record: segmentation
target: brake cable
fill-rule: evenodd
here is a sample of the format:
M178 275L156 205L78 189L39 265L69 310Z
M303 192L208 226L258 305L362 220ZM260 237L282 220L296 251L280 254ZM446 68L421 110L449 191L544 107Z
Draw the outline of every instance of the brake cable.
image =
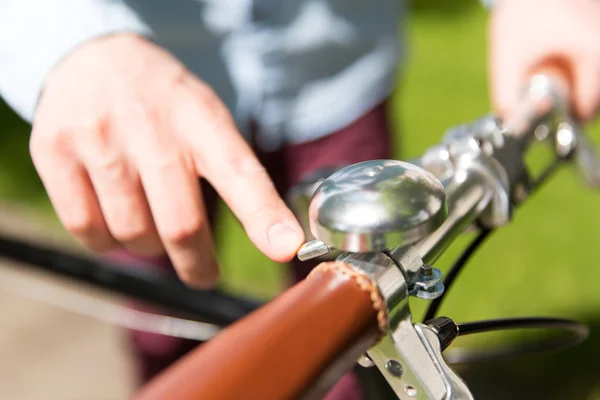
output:
M445 289L441 296L431 302L423 318L425 324L450 327L449 329L456 329L454 336L461 336L505 330L540 329L560 329L566 331L565 335L524 344L505 346L495 349L472 349L450 348L444 352L444 356L449 363L463 363L480 361L554 350L573 346L585 340L589 334L589 330L587 326L572 320L566 319L539 317L521 317L483 320L456 324L448 318L442 317L444 321L436 318L441 305L457 278L468 262L485 241L496 230L492 228L481 227L478 234L469 244L448 271L443 282ZM539 190L561 163L562 159L555 159L540 175L530 189L530 196ZM441 347L445 347L443 342Z

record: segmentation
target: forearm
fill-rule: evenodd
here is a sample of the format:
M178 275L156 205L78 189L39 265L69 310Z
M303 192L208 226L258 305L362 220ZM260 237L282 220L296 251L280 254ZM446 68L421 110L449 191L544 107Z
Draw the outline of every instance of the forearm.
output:
M0 0L0 45L0 94L9 105L26 120L32 122L38 98L48 75L52 70L72 49L85 42L104 35L120 32L132 32L147 36L151 34L150 30L127 5L120 1L95 0Z

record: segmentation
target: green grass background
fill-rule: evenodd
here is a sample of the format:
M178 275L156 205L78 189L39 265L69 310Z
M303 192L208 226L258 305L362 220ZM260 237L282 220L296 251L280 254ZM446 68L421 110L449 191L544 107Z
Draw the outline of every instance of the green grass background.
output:
M574 170L566 167L541 191L517 212L514 222L497 233L474 258L470 266L462 275L441 311L458 321L524 315L545 315L574 317L600 328L600 199L599 194L583 187ZM416 1L406 27L408 35L407 63L399 75L400 83L393 101L394 125L398 133L396 155L403 158L415 157L438 140L448 127L473 119L489 111L486 64L486 13L476 1L430 1ZM464 369L466 379L487 398L555 398L584 399L600 398L600 371L595 362L600 353L600 339L593 333L591 339L579 348L547 356L529 357L505 363L488 363ZM6 106L0 106L0 202L17 202L49 221L53 229L59 227L28 156L28 126L17 119ZM251 245L233 216L228 212L223 212L218 225L219 254L224 270L224 287L233 292L266 298L274 295L284 287L286 267L269 261ZM440 260L437 266L444 270L465 242L464 238ZM498 336L484 336L471 343L477 345L505 340ZM416 315L421 315L423 303L415 301L413 305ZM597 128L590 131L600 137Z

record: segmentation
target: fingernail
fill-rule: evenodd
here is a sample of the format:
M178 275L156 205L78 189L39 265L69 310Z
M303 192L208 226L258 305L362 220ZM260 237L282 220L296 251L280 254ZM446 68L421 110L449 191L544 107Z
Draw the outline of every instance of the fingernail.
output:
M269 228L268 237L269 244L273 249L282 250L286 250L300 245L302 240L302 236L288 221L283 223L276 223Z

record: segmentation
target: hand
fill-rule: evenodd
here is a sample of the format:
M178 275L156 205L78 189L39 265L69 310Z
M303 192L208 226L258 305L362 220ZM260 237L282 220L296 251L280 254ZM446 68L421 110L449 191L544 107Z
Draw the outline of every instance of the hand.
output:
M572 104L575 112L580 119L587 120L594 118L600 103L600 3L592 0L499 0L492 12L490 28L490 68L492 103L501 116L506 117L516 105L530 75L541 65L549 62L560 63L568 69L572 86Z
M32 158L60 220L71 233L92 250L103 252L123 246L141 254L150 255L167 252L182 280L194 286L213 285L218 276L209 227L200 191L199 176L204 177L213 185L241 222L250 238L261 251L275 261L282 262L290 260L304 239L301 227L277 193L267 174L237 130L226 108L212 90L189 72L169 54L143 38L126 33L93 40L77 48L50 74L37 108L30 144Z

